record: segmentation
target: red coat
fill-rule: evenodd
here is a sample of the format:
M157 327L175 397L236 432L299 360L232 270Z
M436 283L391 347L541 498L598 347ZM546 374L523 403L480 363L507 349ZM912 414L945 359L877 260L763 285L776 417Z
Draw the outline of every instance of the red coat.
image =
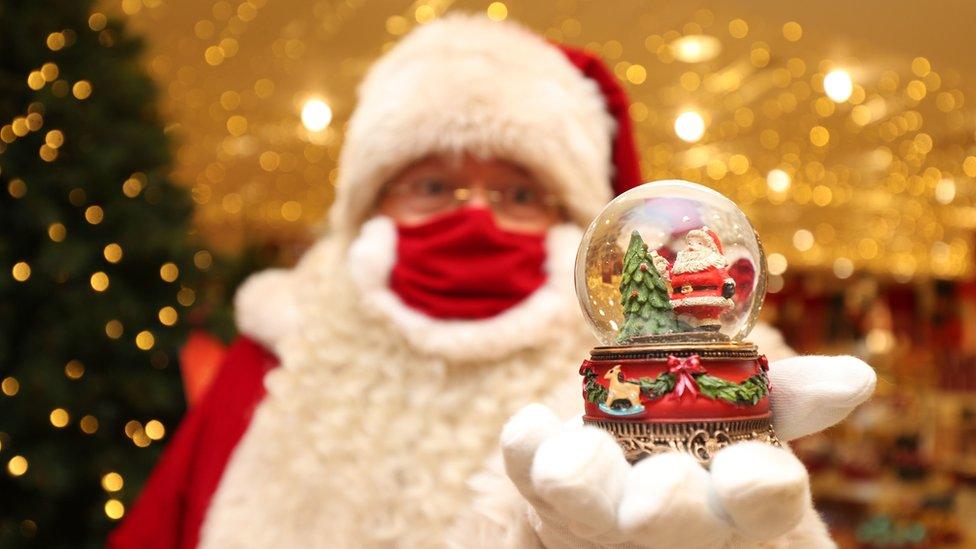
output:
M120 525L110 534L107 545L111 548L163 549L196 547L203 520L231 453L247 428L254 410L265 394L263 380L266 373L278 365L278 359L261 345L246 337L241 337L231 345L214 381L201 400L189 410L152 473L141 494Z
M724 311L732 306L732 302L725 295L732 296L724 290L725 284L734 284L726 268L708 266L698 271L677 274L672 272L669 277L672 287L671 304L675 312L680 315L689 315L708 322L715 322Z

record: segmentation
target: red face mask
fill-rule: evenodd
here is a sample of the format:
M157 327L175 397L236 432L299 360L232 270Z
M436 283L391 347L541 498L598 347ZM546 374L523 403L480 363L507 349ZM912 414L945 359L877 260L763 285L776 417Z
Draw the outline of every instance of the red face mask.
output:
M527 234L505 231L497 227L489 209L462 208L419 226L398 226L397 259L391 274L390 287L407 305L435 318L454 319L483 319L499 314L527 297L544 283L546 276L543 267L546 255L544 234Z

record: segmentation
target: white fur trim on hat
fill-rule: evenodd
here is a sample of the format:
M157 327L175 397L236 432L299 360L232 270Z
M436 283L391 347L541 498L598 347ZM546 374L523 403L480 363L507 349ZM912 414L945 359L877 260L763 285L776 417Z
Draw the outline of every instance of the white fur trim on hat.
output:
M495 157L519 163L560 194L572 220L585 227L611 197L612 145L615 124L597 84L583 75L556 47L530 31L513 22L493 22L485 17L454 14L418 28L374 64L358 91L358 105L349 122L340 159L336 199L329 218L334 229L353 235L370 214L383 184L409 164L432 154L466 152L483 157Z

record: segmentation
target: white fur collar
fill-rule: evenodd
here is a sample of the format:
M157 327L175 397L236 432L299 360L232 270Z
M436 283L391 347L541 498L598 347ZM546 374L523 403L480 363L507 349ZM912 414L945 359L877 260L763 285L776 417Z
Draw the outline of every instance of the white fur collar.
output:
M550 229L546 242L547 258L545 266L548 276L546 282L527 299L498 315L484 320L447 320L432 318L406 305L387 285L395 261L396 231L392 221L384 217L376 217L363 225L359 237L351 244L345 265L367 308L391 322L412 346L421 352L441 357L449 361L490 360L499 358L543 340L546 334L552 335L551 322L565 319L578 324L573 278L576 251L583 233L576 225L564 224Z
M235 323L239 332L261 343L273 351L277 344L288 335L297 331L303 322L295 286L296 278L294 269L268 269L249 276L236 291L234 302Z

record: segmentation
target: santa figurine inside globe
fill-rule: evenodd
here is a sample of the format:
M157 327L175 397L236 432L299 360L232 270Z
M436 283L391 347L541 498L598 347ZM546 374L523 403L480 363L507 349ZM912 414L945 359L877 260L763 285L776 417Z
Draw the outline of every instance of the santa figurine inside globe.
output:
M586 414L584 421L612 432L631 461L660 451L677 450L689 452L706 465L717 450L739 440L758 440L779 444L772 428L766 358L745 338L756 321L765 291L766 271L763 250L749 221L737 206L719 193L700 185L681 181L666 181L643 185L614 199L588 228L577 257L577 292L585 314L602 345L593 349L581 367Z
M678 321L686 324L690 327L718 331L721 325L719 321L720 315L732 308L735 282L729 275L727 264L719 238L713 231L706 227L688 232L686 239L686 248L678 252L673 264L668 264L666 259L656 254L671 287L671 298L670 302Z

